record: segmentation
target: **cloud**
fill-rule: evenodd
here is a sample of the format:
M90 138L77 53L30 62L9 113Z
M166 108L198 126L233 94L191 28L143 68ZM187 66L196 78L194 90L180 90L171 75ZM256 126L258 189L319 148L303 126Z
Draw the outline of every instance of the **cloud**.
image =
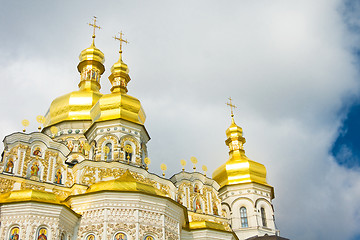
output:
M173 1L132 2L122 3L111 1L105 6L94 1L48 5L35 1L29 5L30 11L17 10L16 3L6 3L0 15L11 24L1 21L0 25L4 31L0 69L5 75L1 95L5 114L1 121L1 136L22 129L16 123L29 115L33 120L39 112L45 113L52 99L75 89L79 79L76 68L78 53L89 45L91 32L86 25L92 15L96 14L103 29L97 34L96 45L106 54L106 71L102 78L102 92L109 92L108 76L110 67L118 58L118 44L109 37L123 29L130 43L124 50L124 61L129 65L132 81L128 84L129 94L140 99L147 114L146 126L152 138L148 145L151 161L150 170L160 174L160 163L168 164L167 177L181 170L180 159L195 156L199 159L198 169L206 163L210 173L227 160L228 154L224 142L226 128L230 125L229 112L224 104L231 95L238 107L235 114L236 123L243 127L247 141L245 148L248 157L266 165L268 173L268 182L275 187L275 214L278 226L284 236L293 239L350 239L359 232L359 207L355 200L359 198L359 169L347 169L338 165L329 152L339 132L345 113L341 110L358 97L359 76L353 51L358 35L347 28L345 22L357 23L340 0L308 1L229 1L225 3L214 1L177 2ZM23 25L26 19L27 25L40 27L31 30ZM21 11L21 20L14 17L16 11ZM191 170L190 161L186 169Z

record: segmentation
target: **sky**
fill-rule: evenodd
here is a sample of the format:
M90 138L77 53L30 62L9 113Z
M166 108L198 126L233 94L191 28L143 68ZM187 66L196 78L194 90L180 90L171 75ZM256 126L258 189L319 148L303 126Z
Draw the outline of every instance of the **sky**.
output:
M0 16L0 63L1 81L0 96L2 111L0 122L0 137L22 130L21 119L30 120L29 132L37 130L36 116L45 114L54 98L78 89L79 75L76 68L80 51L90 46L92 29L87 25L95 14L102 29L97 32L96 45L105 55L105 72L101 78L102 93L110 93L109 70L117 60L119 43L111 37L122 30L130 44L124 46L123 60L129 65L131 80L128 86L128 94L140 99L147 116L145 125L151 137L148 147L151 160L150 171L160 174L160 163L167 163L166 177L170 177L181 170L180 159L188 160L187 170L191 172L190 156L198 157L198 170L205 164L208 168L208 176L228 159L228 150L225 144L225 131L230 125L230 110L225 104L230 96L236 106L235 121L244 130L246 156L267 166L267 182L276 188L274 203L276 223L282 236L292 239L360 239L360 149L359 132L360 106L359 102L360 82L360 3L355 1L327 0L314 0L202 1L80 1L1 1Z

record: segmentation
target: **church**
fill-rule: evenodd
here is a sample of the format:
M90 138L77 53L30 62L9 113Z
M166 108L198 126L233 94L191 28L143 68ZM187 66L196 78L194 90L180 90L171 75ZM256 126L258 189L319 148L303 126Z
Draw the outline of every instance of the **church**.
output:
M117 38L120 42L119 60L113 64L108 77L112 87L109 94L101 94L101 78L105 72L104 55L95 45L96 18L94 17L92 42L91 46L81 51L77 68L80 76L77 90L54 99L44 117L40 116L36 119L44 125L38 132L26 133L26 131L13 133L3 138L4 148L0 165L0 239L11 240L121 240L209 240L282 239L275 224L272 200L274 196L274 188L267 183L265 166L248 158L244 150L245 139L241 128L235 122L232 110L225 141L229 149L229 155L224 157L223 164L217 168L211 177L197 171L195 167L193 172L182 171L168 178L150 172L147 144L150 138L145 126L146 115L139 100L128 94L128 85L130 81L129 68L122 58L122 43L126 42L121 33ZM23 125L28 125L28 121L24 120ZM166 171L166 165L162 165L162 169ZM230 99L229 106L234 109ZM190 160L195 164L196 158Z

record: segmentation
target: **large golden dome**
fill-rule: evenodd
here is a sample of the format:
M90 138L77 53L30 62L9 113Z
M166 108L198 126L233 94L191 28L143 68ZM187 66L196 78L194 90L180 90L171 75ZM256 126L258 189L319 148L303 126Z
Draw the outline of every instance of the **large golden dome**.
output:
M31 201L47 203L58 204L63 204L54 193L45 191L30 189L23 189L25 190L12 191L5 193L1 194L0 197L0 203L7 203L26 202Z
M242 134L243 133L242 128L236 125L234 120L232 116L232 122L230 126L226 131L227 139L225 142L229 149L229 160L224 164L215 170L213 174L213 179L217 181L220 185L222 187L226 185L229 185L254 182L266 185L268 185L266 181L266 169L264 165L254 161L250 160L245 154L243 147L243 145L246 141Z
M128 192L140 192L155 195L163 196L164 194L159 190L152 186L148 184L137 181L132 175L129 170L125 170L127 171L121 176L117 179L106 181L101 181L91 185L87 191L87 193L91 193L103 191Z
M79 85L79 90L66 94L55 99L52 103L45 117L45 122L44 127L46 127L67 120L91 120L90 111L94 105L98 102L102 95L99 91L101 87L100 84L100 78L105 70L103 63L104 63L104 55L93 43L90 47L83 50L79 56L80 62L77 67L81 77Z

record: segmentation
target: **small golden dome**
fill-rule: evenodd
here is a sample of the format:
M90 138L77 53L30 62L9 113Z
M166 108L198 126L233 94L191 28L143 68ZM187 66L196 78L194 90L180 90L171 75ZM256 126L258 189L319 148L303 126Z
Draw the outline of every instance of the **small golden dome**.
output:
M118 92L120 91L125 93L129 90L127 90L127 85L128 83L131 79L129 75L129 70L127 64L122 61L122 53L120 50L120 56L119 61L114 64L111 68L111 74L109 77L109 79L112 85L111 92Z
M108 77L112 85L111 93L103 96L101 98L91 111L91 115L93 122L97 122L116 119L122 119L139 124L143 125L145 122L146 116L144 111L139 100L138 99L127 94L127 85L130 80L129 71L128 66L122 60L122 50L119 51L120 55L119 60L112 66L111 71L111 75Z
M99 62L103 64L105 60L104 55L99 49L94 46L96 45L91 45L90 47L85 49L80 53L79 58L80 62L87 60L93 60Z
M246 141L243 135L242 128L236 125L234 120L232 116L232 122L230 126L226 131L227 138L225 142L229 149L229 160L224 164L215 170L213 174L213 179L217 181L221 187L228 185L253 182L268 185L266 181L266 170L265 166L257 162L250 160L245 154L243 147L243 145Z
M128 169L124 174L117 179L113 180L106 181L102 181L91 185L87 191L87 193L90 193L102 191L128 192L141 192L149 194L154 195L164 196L164 194L159 190L152 186L151 185L139 182L133 177L129 171Z
M58 204L62 204L58 198L54 193L39 190L29 189L24 189L26 190L12 191L8 192L0 195L0 203L7 203L22 202L31 201L49 203Z

